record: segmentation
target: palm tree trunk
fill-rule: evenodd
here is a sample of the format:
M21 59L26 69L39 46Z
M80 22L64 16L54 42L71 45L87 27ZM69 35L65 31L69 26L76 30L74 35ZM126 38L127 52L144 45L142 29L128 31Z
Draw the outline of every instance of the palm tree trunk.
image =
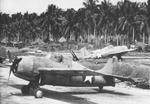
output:
M146 28L148 35L148 44L150 44L150 27L148 23L148 20L146 24Z
M134 43L135 37L135 31L133 27L133 35L132 40Z
M143 31L143 43L145 43L145 33Z
M147 29L148 37L148 44L150 44L150 27L148 25Z
M104 45L106 43L107 39L107 30L105 28L104 33Z
M96 26L94 26L94 38L96 35Z
M119 35L117 33L116 37L117 39L117 47L119 44Z
M18 32L17 35L17 41L19 41L20 36L20 32Z
M88 28L88 35L87 33L88 39L88 43L90 40L90 30Z

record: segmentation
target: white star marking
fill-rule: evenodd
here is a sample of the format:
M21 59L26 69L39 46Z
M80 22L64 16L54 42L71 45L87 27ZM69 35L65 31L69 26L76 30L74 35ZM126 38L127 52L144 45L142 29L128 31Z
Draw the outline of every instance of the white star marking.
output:
M92 77L94 76L86 76L85 80L84 81L84 82L88 82L89 80L89 83L92 83Z

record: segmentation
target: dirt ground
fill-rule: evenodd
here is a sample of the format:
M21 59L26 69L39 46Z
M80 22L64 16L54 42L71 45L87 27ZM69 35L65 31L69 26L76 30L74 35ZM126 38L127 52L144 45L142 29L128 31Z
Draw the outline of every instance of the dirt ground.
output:
M97 92L98 88L94 87L68 87L56 86L52 86L46 85L41 87L43 92L44 92L44 97L39 99L37 99L33 96L23 96L21 93L20 88L23 87L21 86L26 84L29 83L25 81L16 77L13 75L11 75L9 82L10 83L7 83L8 79L9 68L1 68L0 66L0 104L52 104L50 103L57 104L150 104L150 99L149 101L150 95L150 90L139 89L137 88L126 87L122 85L116 85L116 87L104 87L104 90L100 93Z

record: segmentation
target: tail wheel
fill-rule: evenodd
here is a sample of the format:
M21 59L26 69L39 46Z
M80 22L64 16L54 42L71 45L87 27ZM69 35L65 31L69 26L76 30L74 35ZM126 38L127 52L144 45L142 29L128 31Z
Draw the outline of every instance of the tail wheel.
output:
M30 90L29 86L26 85L22 87L21 90L22 94L25 95L29 95L30 94Z
M42 98L43 96L43 92L38 88L34 90L34 94L35 98Z
M103 88L103 86L99 86L99 92L101 92Z

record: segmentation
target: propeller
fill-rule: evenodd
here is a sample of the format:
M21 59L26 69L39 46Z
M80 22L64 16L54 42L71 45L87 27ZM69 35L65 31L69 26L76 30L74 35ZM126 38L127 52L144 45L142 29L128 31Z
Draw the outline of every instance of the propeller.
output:
M19 62L23 59L21 58L16 57L13 62L11 66L10 67L9 76L8 77L8 81L9 83L9 79L12 72L15 73L16 73L18 69L18 66Z

